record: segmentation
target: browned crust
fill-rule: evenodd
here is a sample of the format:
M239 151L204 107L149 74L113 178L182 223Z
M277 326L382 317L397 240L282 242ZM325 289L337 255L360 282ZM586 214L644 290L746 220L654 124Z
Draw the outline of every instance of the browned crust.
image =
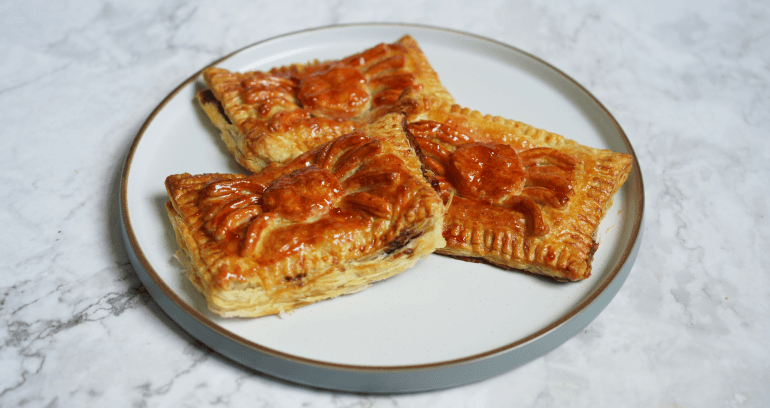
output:
M290 255L273 263L258 262L246 255L226 251L226 243L221 243L204 230L204 217L209 215L199 203L207 198L203 190L213 181L232 180L253 180L257 184L262 184L306 165L322 152L325 144L282 166L273 166L258 174L247 176L232 174L172 175L167 178L166 185L170 200L166 206L181 252L179 257L186 269L188 278L204 295L211 310L223 316L237 316L252 317L278 313L324 299L358 291L376 281L388 278L410 267L420 258L426 256L445 244L441 231L443 218L446 208L438 195L422 176L419 161L403 134L402 115L388 115L377 122L359 130L371 140L380 140L384 150L369 159L387 155L398 157L408 171L409 183L414 187L403 207L394 208L395 213L389 221L365 224L354 231L355 242L327 241L306 256ZM282 220L280 226L306 222L302 221ZM360 253L350 249L360 247L372 248ZM237 277L235 271L251 271ZM263 238L269 242L271 234Z
M535 128L524 123L496 116L485 115L480 112L442 101L432 96L409 89L393 109L407 113L409 122L428 120L443 122L450 120L461 122L474 131L478 141L504 143L520 150L536 147L550 147L577 157L579 161L574 195L565 210L543 208L546 219L560 219L559 227L542 237L534 236L511 230L501 230L496 226L457 216L451 205L445 220L444 228L447 246L436 252L465 260L481 261L508 269L522 270L550 277L557 280L581 280L590 276L593 256L599 245L595 242L598 226L612 204L612 198L628 177L632 166L632 159L630 155L586 147L559 135ZM466 237L460 240L450 239L448 231L454 236Z
M365 115L349 121L333 121L315 120L310 124L293 125L287 128L272 130L270 125L277 114L302 109L295 95L281 107L272 108L266 117L264 113L257 113L259 107L250 105L241 98L242 87L241 82L247 73L242 74L214 67L209 67L203 71L203 78L211 93L199 92L197 98L204 111L216 127L220 130L223 141L237 162L252 171L258 171L272 163L283 163L316 146L348 132L361 125L371 122L389 111L389 106L373 107ZM395 43L407 49L407 63L405 70L415 76L414 86L443 100L453 103L453 98L441 83L437 74L433 69L417 43L411 36L406 35ZM269 73L300 73L313 71L336 61L312 61L304 64L299 63L272 69ZM218 107L214 100L220 103Z

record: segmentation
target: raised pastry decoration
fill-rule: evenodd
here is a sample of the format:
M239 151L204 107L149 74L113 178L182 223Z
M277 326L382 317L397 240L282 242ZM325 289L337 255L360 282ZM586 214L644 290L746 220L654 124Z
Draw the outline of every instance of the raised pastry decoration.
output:
M446 208L438 194L424 178L420 162L406 137L404 115L390 114L369 125L313 149L282 166L273 166L251 176L215 174L193 176L186 174L169 176L166 183L170 199L167 207L182 253L179 257L188 266L188 277L206 297L210 310L225 316L258 316L277 313L320 300L356 291L375 281L397 274L446 243L442 237L442 221Z
M315 115L344 120L361 116L369 106L370 97L366 79L358 69L346 66L342 63L337 63L302 78L299 82L297 93L300 102L305 109L314 111Z
M450 207L444 221L444 236L448 245L437 252L468 261L489 263L505 268L522 270L562 281L582 280L590 276L592 258L597 248L596 233L600 222L612 204L612 198L626 179L631 169L632 159L630 155L587 147L558 135L515 121L486 115L445 102L428 94L408 89L393 109L407 113L408 129L419 145L426 165L435 176L437 189Z
M282 163L295 157L311 148L372 121L388 112L405 88L410 87L432 93L448 102L453 102L452 98L443 86L417 44L409 35L392 44L380 44L370 49L340 60L294 65L272 69L266 72L257 71L237 73L214 67L203 70L203 77L209 88L198 93L198 100L213 123L222 133L223 140L237 161L249 170L256 171L272 163Z
M572 175L577 162L574 157L551 148L542 147L529 149L518 152L510 145L493 142L473 142L469 130L453 124L444 124L434 121L427 120L410 123L408 128L415 137L426 159L426 163L436 176L443 196L447 202L453 195L484 204L510 209L522 214L526 218L527 227L522 229L527 234L542 236L550 230L539 205L546 205L559 209L564 208L573 194Z

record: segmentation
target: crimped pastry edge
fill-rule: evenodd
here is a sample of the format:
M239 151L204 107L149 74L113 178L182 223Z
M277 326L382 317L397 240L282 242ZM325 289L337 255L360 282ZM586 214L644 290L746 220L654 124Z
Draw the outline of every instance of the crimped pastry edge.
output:
M220 132L220 136L229 152L233 155L233 159L242 166L248 169L261 169L267 166L269 163L257 156L247 158L243 153L247 148L245 145L245 138L237 126L230 121L223 113L221 105L213 96L206 96L212 92L208 89L200 90L196 95L196 99L201 107L212 123Z
M220 135L227 148L238 163L252 172L256 172L273 163L282 163L292 159L302 153L276 133L267 133L256 139L249 141L247 137L226 113L222 103L215 95L209 73L213 70L222 70L218 68L210 67L203 71L203 77L209 89L200 91L196 94L196 98L211 121L220 131ZM433 68L417 42L407 33L395 42L409 49L413 61L419 71L423 74L420 78L420 86L423 92L428 92L443 101L454 104L454 99L441 82L437 73ZM316 66L343 59L320 61L316 59L305 63L296 63L270 69L278 71L303 71ZM293 138L300 136L294 130L290 130L284 135ZM213 100L201 97L206 90L212 92ZM254 154L244 154L249 151L254 151Z
M537 147L549 147L557 149L579 149L581 155L590 156L596 164L602 162L608 166L593 169L599 176L592 177L583 189L583 194L577 197L582 205L596 205L598 214L590 223L590 231L578 227L578 222L573 220L573 232L584 236L590 243L585 253L576 254L568 249L554 247L558 243L540 242L533 240L536 246L529 246L524 252L528 258L519 259L514 257L514 250L509 253L494 249L495 243L489 244L486 236L481 240L482 246L466 243L462 246L455 246L448 242L446 247L437 250L436 253L467 261L488 263L505 269L519 270L548 277L560 281L579 281L591 276L593 256L599 245L596 241L599 226L613 203L613 198L627 179L632 168L633 159L630 155L586 146L558 134L534 127L522 122L498 116L483 113L454 103L450 103L434 96L414 89L407 89L392 110L407 113L407 122L413 122L429 118L431 114L462 116L475 123L482 122L491 127L515 129L531 143ZM544 255L554 250L558 255L549 262ZM508 140L491 138L495 142L508 143ZM613 187L609 190L603 189L608 183Z

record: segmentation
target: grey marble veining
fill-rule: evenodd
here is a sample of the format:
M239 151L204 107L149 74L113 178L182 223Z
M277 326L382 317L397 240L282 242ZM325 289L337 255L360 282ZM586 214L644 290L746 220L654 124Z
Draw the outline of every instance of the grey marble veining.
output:
M104 2L83 0L70 2L0 2L0 219L3 230L0 253L0 407L160 406L365 407L501 406L770 407L770 130L770 7L764 1L632 1L582 0L568 4L540 1L432 2L424 1L358 2L239 2L167 1ZM119 233L118 188L123 161L134 136L155 106L179 83L215 58L257 41L296 30L332 24L372 21L420 23L462 30L506 42L546 60L580 82L612 112L631 140L643 171L647 203L644 239L636 264L623 289L601 315L582 332L552 352L506 374L475 384L442 391L396 396L342 394L302 387L269 378L217 355L181 330L155 305L131 267Z

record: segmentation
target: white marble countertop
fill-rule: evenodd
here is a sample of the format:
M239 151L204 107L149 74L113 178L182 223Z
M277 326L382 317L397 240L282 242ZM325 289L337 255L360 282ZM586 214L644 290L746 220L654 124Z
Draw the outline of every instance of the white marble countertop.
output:
M2 244L0 248L0 406L70 407L93 406L429 407L502 406L561 407L610 406L637 407L770 407L770 72L770 7L764 1L638 1L580 0L570 4L541 1L434 2L418 1L363 2L342 0L327 4L309 1L259 2L150 1L114 2L26 2L10 0L0 3L0 168ZM632 141L643 172L646 194L646 223L641 251L627 282L609 306L585 330L545 356L492 379L448 390L393 396L346 394L308 388L269 378L216 354L183 331L161 311L142 285L128 260L119 231L118 184L128 148L150 111L178 84L206 64L238 48L279 34L331 24L380 21L417 23L462 30L508 43L550 62L585 86L611 111Z

